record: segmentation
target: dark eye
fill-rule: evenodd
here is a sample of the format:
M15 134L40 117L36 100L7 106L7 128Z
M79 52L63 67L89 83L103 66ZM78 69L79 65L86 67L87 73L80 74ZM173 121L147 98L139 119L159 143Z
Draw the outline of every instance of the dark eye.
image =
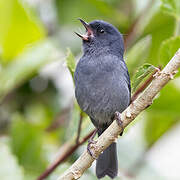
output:
M100 33L104 33L105 32L103 28L102 30L101 28Z

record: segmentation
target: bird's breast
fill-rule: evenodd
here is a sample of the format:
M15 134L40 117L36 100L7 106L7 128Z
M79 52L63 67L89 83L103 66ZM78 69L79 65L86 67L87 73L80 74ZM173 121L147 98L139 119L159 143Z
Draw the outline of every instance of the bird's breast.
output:
M92 118L99 122L98 124L103 124L105 123L110 124L112 120L111 118L116 110L121 112L128 106L129 102L129 96L128 87L126 82L124 78L118 70L112 66L108 67L109 66L103 66L101 63L101 67L93 66L87 66L82 69L75 73L75 83L76 89L75 91L77 100L82 110L85 112Z

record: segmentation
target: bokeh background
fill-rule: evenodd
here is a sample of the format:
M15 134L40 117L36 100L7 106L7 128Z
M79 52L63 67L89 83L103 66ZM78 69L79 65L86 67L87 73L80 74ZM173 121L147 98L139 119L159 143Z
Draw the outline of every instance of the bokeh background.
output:
M94 129L87 116L80 111L74 97L73 72L77 61L81 55L81 41L73 32L84 32L84 29L76 18L81 18L88 22L97 19L105 20L116 26L124 36L126 50L125 57L131 77L133 93L137 91L147 79L151 77L155 67L163 68L180 46L180 0L174 0L0 0L0 180L33 180L38 178L46 169L50 165L76 143L78 123L82 118L82 125L80 137L80 141ZM180 123L180 79L178 74L175 79L168 84L155 99L152 106L143 112L125 131L123 137L118 138L119 175L116 179L128 180L132 179L141 180L180 180ZM84 150L87 144L79 146L77 150L62 163L45 179L54 180L70 166ZM94 165L80 178L86 180L95 179Z

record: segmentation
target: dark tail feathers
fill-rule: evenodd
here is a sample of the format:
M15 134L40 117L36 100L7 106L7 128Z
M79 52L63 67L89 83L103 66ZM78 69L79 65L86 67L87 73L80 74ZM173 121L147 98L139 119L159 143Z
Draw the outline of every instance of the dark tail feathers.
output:
M96 164L96 174L98 178L101 178L105 176L106 175L107 175L112 178L116 177L118 172L118 165L117 156L116 143L112 143L98 158Z

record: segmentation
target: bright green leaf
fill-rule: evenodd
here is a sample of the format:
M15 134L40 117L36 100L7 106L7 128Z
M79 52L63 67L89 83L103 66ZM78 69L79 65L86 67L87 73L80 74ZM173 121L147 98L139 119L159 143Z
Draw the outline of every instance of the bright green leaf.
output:
M29 44L41 39L45 36L45 32L33 13L24 3L23 6L19 3L21 2L17 0L0 0L0 46L2 46L2 59L4 62L8 62L8 60L11 60L17 55Z
M177 18L180 19L180 1L178 0L160 0L162 1L161 8L162 10L166 12L171 14Z
M176 52L180 47L180 36L176 37L173 37L169 39L164 41L161 45L159 55L159 61L161 65L165 65L169 62Z
M147 63L139 67L133 78L132 87L132 91L134 92L139 84L141 83L141 81L151 73L154 72L155 68L153 65L149 64L148 65Z

